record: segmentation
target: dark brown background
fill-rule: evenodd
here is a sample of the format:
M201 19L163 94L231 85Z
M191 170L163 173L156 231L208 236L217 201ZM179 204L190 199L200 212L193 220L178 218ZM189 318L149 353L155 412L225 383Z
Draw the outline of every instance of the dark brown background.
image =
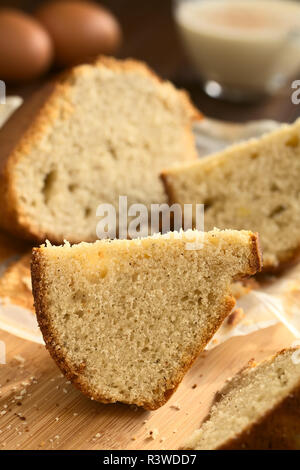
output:
M206 115L220 119L238 121L242 122L250 119L267 118L291 122L300 115L300 106L292 105L290 84L280 91L275 97L267 98L259 103L245 104L232 104L210 99L202 92L200 82L186 58L177 36L172 14L173 0L102 0L102 4L110 8L118 17L123 29L124 35L123 45L118 55L120 57L132 57L146 61L158 74L173 81L176 85L188 89L194 101L202 111ZM10 1L0 0L0 6L20 7L28 12L33 11L35 7L43 2L35 0L14 0ZM40 84L36 82L20 87L8 87L8 92L21 94L26 97Z

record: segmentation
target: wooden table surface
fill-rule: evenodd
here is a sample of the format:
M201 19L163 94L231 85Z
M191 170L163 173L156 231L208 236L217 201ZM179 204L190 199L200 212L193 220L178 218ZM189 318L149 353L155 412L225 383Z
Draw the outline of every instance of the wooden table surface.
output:
M190 93L195 103L204 114L217 119L241 122L253 119L275 119L280 121L291 122L300 116L300 105L294 105L291 101L291 82L274 97L267 98L260 102L249 104L234 104L209 98L202 90L200 79L196 75L185 55L180 43L173 18L172 10L175 2L171 0L104 0L100 2L111 9L119 19L123 29L124 37L123 44L118 56L122 58L127 57L133 57L145 61L159 74L163 77L171 80L180 87L186 88ZM0 0L0 6L19 6L30 12L42 2L35 0ZM8 86L8 93L16 93L27 96L40 85L40 80L24 86Z

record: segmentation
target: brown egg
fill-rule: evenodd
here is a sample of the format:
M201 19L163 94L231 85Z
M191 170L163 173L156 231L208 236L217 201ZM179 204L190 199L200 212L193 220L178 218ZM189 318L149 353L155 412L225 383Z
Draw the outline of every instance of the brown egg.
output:
M52 1L41 6L36 12L36 17L44 26L48 31L54 43L56 62L60 65L67 66L83 62L92 58L99 54L113 54L121 43L121 29L115 17L107 10L94 3L68 0L62 0L60 1Z
M0 79L7 81L13 81L17 82L34 78L43 73L50 65L53 55L53 48L52 41L46 30L33 18L16 9L0 9Z

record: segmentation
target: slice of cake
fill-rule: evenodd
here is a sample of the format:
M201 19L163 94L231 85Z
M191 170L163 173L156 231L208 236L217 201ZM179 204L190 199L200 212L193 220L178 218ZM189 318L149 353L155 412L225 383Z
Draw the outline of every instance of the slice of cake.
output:
M300 348L292 348L283 351L258 365L251 364L239 373L225 385L224 389L219 393L208 417L185 445L186 449L204 450L223 449L248 449L252 450L285 449L300 449Z
M162 175L170 201L184 204L201 203L205 204L205 230L210 230L215 227L224 228L253 230L259 233L264 256L264 270L274 270L296 258L300 251L300 119L292 125L287 125L258 139L235 145L219 153L196 162L165 170Z
M167 200L159 174L162 169L174 163L196 159L196 151L191 122L202 117L184 92L176 90L172 84L161 80L143 64L131 60L123 61L101 57L95 64L75 67L53 84L49 84L25 103L12 117L0 132L0 224L8 230L26 238L43 241L47 238L56 243L62 243L65 238L71 242L92 241L96 240L96 208L103 203L112 204L118 212L119 196L127 196L128 207L134 203L141 203L149 207L151 203L163 203Z
M261 266L257 235L244 231L216 231L203 234L197 231L177 232L135 240L102 240L92 244L67 245L59 247L48 245L33 250L32 269L33 290L37 315L46 345L57 364L66 375L83 393L101 402L121 402L141 406L147 409L155 409L163 405L177 388L185 373L232 309L235 302L230 293L230 285L233 278L254 274Z

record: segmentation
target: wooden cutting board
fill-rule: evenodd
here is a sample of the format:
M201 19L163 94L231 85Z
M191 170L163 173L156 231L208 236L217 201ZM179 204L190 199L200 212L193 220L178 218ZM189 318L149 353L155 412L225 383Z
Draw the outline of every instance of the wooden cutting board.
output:
M234 374L252 358L260 360L282 348L290 345L295 339L281 324L244 337L233 338L200 356L168 403L158 410L151 412L123 405L103 405L90 400L84 396L62 377L60 372L44 347L0 331L0 340L6 344L6 364L0 366L0 449L123 449L178 449L198 426L206 414L216 391L220 389L226 380ZM155 439L149 436L151 430Z

